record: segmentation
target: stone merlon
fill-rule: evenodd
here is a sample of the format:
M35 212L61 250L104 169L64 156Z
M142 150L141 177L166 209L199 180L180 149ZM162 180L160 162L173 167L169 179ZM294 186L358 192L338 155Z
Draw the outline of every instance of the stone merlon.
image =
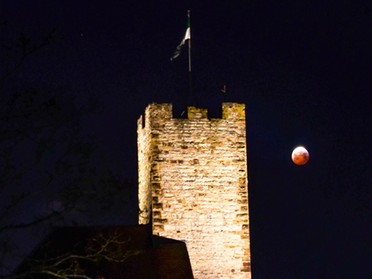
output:
M152 103L146 108L144 117L141 115L138 122L143 128L150 123L152 123L157 120L163 121L165 120L178 119L173 117L173 108L172 104L168 103L156 104L158 103ZM245 104L239 103L232 103L222 103L222 115L221 119L232 120L245 120ZM187 120L208 119L208 110L191 106L187 108Z

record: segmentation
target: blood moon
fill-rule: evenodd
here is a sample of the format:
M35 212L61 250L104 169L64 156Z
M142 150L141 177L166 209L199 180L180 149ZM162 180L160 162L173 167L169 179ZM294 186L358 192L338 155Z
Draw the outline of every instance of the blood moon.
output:
M294 164L298 165L299 166L305 165L309 160L310 156L309 157L309 152L302 146L298 146L292 151L291 158Z

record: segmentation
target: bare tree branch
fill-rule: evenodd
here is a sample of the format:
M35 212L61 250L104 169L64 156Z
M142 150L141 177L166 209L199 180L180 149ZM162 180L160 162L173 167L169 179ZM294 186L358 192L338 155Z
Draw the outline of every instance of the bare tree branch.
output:
M30 265L30 269L22 273L4 277L0 277L2 279L14 279L25 278L33 274L45 274L55 278L60 278L64 279L73 278L92 278L87 274L92 271L85 271L80 267L86 262L98 263L102 262L111 263L120 263L125 262L128 258L139 254L139 251L128 249L128 244L131 240L120 240L124 237L116 231L107 235L99 234L95 237L91 238L86 247L87 254L67 254L56 257L52 257L44 259L31 259Z
M58 216L61 216L61 212L52 212L51 214L35 219L27 223L23 223L11 225L8 225L0 227L0 232L3 232L8 230L19 229L27 228L44 222L52 219Z

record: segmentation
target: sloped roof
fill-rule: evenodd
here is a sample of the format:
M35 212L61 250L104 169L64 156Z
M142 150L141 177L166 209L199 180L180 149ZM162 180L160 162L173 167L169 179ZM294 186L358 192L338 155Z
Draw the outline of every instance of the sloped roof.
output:
M57 228L45 238L30 256L25 259L15 274L24 274L24 278L57 278L52 274L65 275L81 275L80 278L105 279L132 278L160 278L164 279L193 278L191 267L186 246L184 242L151 235L149 226L133 226L95 227L67 227Z

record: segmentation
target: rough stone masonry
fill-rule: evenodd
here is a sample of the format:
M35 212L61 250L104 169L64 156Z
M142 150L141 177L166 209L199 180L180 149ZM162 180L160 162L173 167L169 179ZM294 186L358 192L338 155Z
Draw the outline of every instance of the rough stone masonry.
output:
M139 206L139 224L152 224L153 234L161 236L186 241L193 272L195 278L251 278L248 196L247 161L245 105L236 103L222 103L222 119L208 119L207 110L189 106L187 119L177 119L172 117L172 104L154 104L149 105L138 121Z

